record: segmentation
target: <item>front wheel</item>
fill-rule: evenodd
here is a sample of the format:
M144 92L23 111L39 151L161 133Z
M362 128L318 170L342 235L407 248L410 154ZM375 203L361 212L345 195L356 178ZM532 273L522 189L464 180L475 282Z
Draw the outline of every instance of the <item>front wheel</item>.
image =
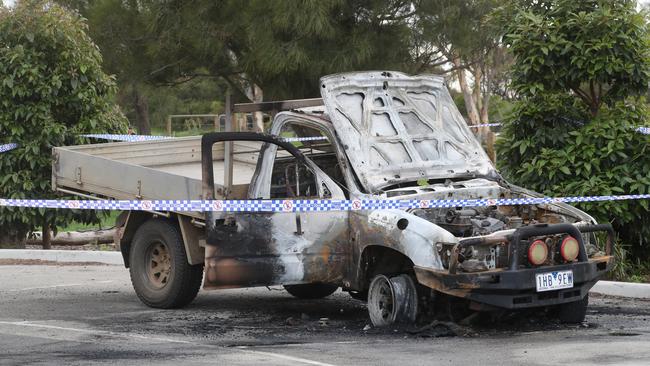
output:
M203 272L203 264L189 265L182 237L177 227L168 221L161 219L151 219L138 228L131 245L130 252L130 275L132 284L139 299L146 305L156 308L178 308L187 305L196 297L201 284Z
M574 324L583 322L585 318L587 309L588 308L589 298L588 294L581 300L560 305L559 306L559 311L558 316L560 321L564 323Z
M417 290L414 282L411 276L403 274L390 278L384 275L378 275L374 277L370 284L368 292L368 311L372 324L376 327L388 326L397 323L414 323L418 312L418 303Z

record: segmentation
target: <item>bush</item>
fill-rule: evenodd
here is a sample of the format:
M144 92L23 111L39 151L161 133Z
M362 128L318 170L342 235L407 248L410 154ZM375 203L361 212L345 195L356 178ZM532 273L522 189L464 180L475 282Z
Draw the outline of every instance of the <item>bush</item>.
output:
M101 56L96 46L85 33L86 26L82 18L51 2L21 1L12 9L0 8L0 142L18 142L19 148L9 153L0 154L0 198L58 198L51 190L52 147L86 142L79 134L96 132L107 133L126 131L127 121L119 110L112 102L115 86L114 80L101 70ZM28 232L37 228L63 224L75 218L85 222L98 220L93 211L78 212L63 210L0 208L0 245L9 242L20 243Z
M519 104L515 110L517 118L506 123L497 144L499 167L507 178L514 183L539 191L550 196L582 196L650 193L650 137L636 132L634 127L647 124L648 112L643 102L618 102L609 107L602 107L598 115L589 121L586 117L587 112L581 103L571 102L574 97L567 95L540 96ZM630 245L631 254L639 258L650 259L647 249L650 241L650 212L648 200L630 200L577 204L580 208L593 215L600 222L611 222L619 233L621 241Z

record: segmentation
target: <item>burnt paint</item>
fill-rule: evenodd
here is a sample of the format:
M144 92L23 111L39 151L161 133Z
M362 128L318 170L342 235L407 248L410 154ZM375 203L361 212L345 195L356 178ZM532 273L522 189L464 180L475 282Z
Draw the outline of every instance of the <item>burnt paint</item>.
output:
M206 262L204 288L234 287L244 287L260 285L268 285L276 283L278 276L285 271L271 245L272 239L271 213L259 213L255 214L241 213L230 216L226 221L215 225L207 234Z
M328 221L314 213L301 214L301 220L306 220L304 225L313 228L321 226L322 232L309 230L301 234L295 233L295 213L236 213L230 218L235 222L228 225L217 225L208 235L208 245L206 249L206 263L205 288L244 287L265 285L309 283L315 282L340 284L343 277L343 270L347 264L345 259L349 257L349 244L347 238L347 230L340 232L329 229L341 224L336 217ZM318 223L309 222L318 219Z

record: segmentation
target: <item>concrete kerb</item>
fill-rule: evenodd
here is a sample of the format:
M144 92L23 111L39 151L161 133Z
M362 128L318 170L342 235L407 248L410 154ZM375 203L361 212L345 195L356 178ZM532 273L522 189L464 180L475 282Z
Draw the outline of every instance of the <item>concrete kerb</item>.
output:
M591 290L591 292L605 295L634 298L645 299L650 299L650 284L636 283L625 282L605 281L600 280Z
M65 250L34 250L12 249L0 249L0 259L29 260L36 260L60 262L82 263L93 262L112 265L124 265L123 259L120 252L100 251Z
M94 251L60 250L32 250L10 249L0 249L0 259L31 260L38 260L60 262L75 262L79 263L94 262L112 265L124 265L122 256L120 252ZM646 299L650 299L650 284L607 281L600 281L592 288L591 292L604 295L624 297Z

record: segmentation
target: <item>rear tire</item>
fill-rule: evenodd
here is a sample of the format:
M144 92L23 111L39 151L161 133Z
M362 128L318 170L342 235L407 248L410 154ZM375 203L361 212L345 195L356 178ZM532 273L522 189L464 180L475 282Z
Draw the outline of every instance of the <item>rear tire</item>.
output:
M589 296L588 294L581 300L564 304L559 306L559 311L558 315L559 319L562 323L567 323L572 324L581 323L584 321L589 301Z
M131 244L129 259L130 263L130 275L132 284L137 295L142 302L150 307L167 309L172 308L180 308L190 303L196 296L201 285L203 272L203 264L195 265L189 265L183 241L178 228L167 220L159 219L151 219L138 228Z
M401 275L389 278L384 275L378 275L374 277L370 284L368 292L368 301L367 305L370 318L373 326L378 327L389 326L398 323L402 323L411 324L415 322L418 312L418 299L416 286L411 276L403 274Z
M338 286L332 284L318 283L314 283L312 284L286 285L284 286L285 290L293 296L300 299L318 299L326 297L334 293L338 288Z

